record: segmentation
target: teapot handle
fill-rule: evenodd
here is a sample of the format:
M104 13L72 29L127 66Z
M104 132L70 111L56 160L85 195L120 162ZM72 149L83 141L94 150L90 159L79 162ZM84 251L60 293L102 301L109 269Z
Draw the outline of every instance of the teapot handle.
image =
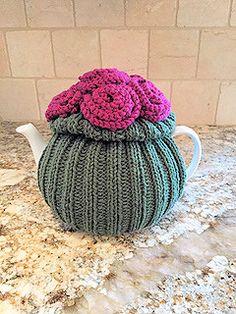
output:
M199 137L196 132L192 129L188 127L184 126L176 126L176 127L172 135L173 137L181 135L186 135L192 139L194 146L193 156L190 164L188 168L187 169L187 180L189 180L194 174L197 169L201 159L202 152L202 148L201 143Z

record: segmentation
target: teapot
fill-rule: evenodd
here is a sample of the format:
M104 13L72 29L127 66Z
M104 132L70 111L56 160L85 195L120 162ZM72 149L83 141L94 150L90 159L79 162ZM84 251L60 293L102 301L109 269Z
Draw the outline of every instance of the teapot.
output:
M18 127L16 131L24 135L29 141L38 169L38 182L39 188L46 202L51 208L65 230L81 231L93 234L108 235L119 235L125 233L130 233L157 224L173 207L177 201L183 194L186 181L190 179L196 171L200 161L202 152L200 139L194 130L185 126L176 126L175 114L171 110L171 104L162 92L151 82L138 75L131 75L113 68L107 69L95 69L86 73L79 77L79 81L68 89L55 96L49 104L45 115L53 135L47 144L38 131L31 123ZM192 139L194 147L192 160L187 168L174 139L178 135L186 135Z

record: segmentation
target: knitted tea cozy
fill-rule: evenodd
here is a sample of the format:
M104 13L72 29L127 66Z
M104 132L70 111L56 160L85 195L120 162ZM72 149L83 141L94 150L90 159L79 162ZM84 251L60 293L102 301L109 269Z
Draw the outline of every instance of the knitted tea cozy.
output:
M52 136L39 162L38 175L39 187L46 201L66 229L84 231L96 234L110 234L114 235L137 230L158 223L163 216L170 210L178 199L182 195L186 178L186 170L183 160L171 135L175 127L175 115L171 111L170 103L161 91L154 84L138 75L130 75L116 69L95 69L79 77L79 82L73 85L67 90L54 97L50 103L46 112L46 116L52 131Z

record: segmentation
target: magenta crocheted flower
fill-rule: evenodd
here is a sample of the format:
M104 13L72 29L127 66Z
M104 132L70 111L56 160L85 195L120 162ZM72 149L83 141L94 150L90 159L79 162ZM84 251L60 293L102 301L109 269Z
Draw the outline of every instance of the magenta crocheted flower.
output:
M165 96L152 82L145 79L138 75L131 75L131 80L130 84L135 91L138 95L142 105L141 107L140 116L147 120L154 122L161 121L165 119L170 113L171 109L171 104L169 100Z
M78 112L79 107L79 103L81 102L83 98L82 94L79 89L76 89L73 84L69 89L62 92L54 97L53 98L49 104L45 114L45 116L48 122L49 121L56 119L54 118L60 117L64 118L71 114Z
M126 73L113 68L111 69L96 69L86 73L79 77L79 81L67 90L54 97L50 103L45 115L48 122L59 117L64 118L74 113L81 112L85 118L92 124L99 127L109 129L114 131L120 129L125 129L135 121L139 116L150 121L155 122L163 120L169 115L171 108L171 104L160 90L151 82L138 75L129 75Z
M118 85L112 84L108 84L95 89L90 96L90 94L86 94L82 103L80 107L84 117L88 120L94 125L104 128L111 129L111 130L124 129L134 122L135 119L139 116L141 107L139 99L135 92L128 86Z

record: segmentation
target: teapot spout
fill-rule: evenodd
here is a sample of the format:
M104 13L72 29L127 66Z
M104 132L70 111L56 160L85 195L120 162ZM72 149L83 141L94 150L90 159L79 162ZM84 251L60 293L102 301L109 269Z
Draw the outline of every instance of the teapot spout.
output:
M29 123L30 124L23 125L16 128L16 132L20 133L26 137L29 142L30 145L33 153L36 164L38 166L39 161L43 151L47 145L43 138L37 129L33 124Z

